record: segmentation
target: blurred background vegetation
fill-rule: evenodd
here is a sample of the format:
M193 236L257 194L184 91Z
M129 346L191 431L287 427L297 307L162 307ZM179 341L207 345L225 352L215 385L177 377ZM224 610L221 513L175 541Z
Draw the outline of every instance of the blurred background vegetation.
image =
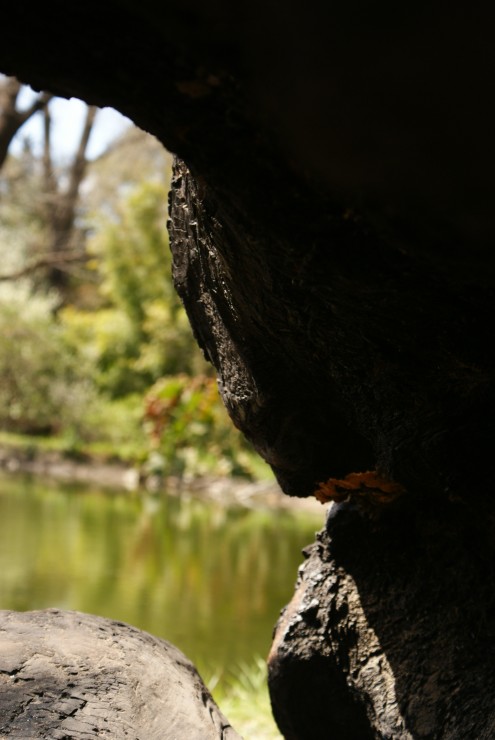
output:
M54 144L52 110L54 102L50 95L32 93L28 103L23 103L23 86L9 78L0 78L0 151L6 152L0 171L0 308L0 422L4 440L29 439L39 445L57 440L59 449L123 460L154 476L214 475L269 476L268 470L229 421L218 394L212 369L205 361L194 340L183 308L173 288L166 222L172 158L157 140L129 124L95 159L88 156L91 138L97 134L100 114L94 107L85 107L81 113L81 131L72 151L61 156ZM22 125L34 115L39 119L40 142L22 136ZM15 127L4 125L9 116L19 123L13 149L6 140Z
M0 608L20 610L53 607L82 610L123 620L177 643L197 664L223 711L245 737L267 740L280 737L271 716L264 661L278 612L291 596L303 545L311 541L324 516L286 509L257 508L250 499L225 506L213 496L194 497L189 479L203 476L210 486L212 476L274 479L270 471L232 425L221 402L214 373L196 345L183 308L173 288L166 222L172 159L159 142L129 123L95 152L92 143L99 136L105 113L80 103L77 126L72 119L63 136L56 133L59 101L48 94L30 91L15 80L0 76L0 413L0 450L55 451L92 462L122 461L135 468L149 489L109 491L23 476L0 474ZM170 477L185 483L174 488L181 496L170 496ZM36 119L38 132L32 136L29 126Z

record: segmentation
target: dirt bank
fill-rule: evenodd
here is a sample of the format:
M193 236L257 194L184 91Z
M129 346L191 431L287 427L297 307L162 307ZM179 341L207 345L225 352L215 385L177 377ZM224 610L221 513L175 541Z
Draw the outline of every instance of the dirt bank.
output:
M18 447L5 445L0 447L0 469L12 474L26 474L61 481L99 486L111 489L142 490L152 491L157 493L166 492L171 495L189 495L214 500L226 505L238 504L250 508L271 508L301 510L321 514L323 522L325 507L314 499L301 499L289 497L283 494L275 480L261 481L250 481L242 478L214 477L205 476L199 477L185 476L181 478L174 476L159 478L155 476L144 477L138 468L121 461L110 461L87 455L74 457L59 451L46 451L31 447L26 449Z

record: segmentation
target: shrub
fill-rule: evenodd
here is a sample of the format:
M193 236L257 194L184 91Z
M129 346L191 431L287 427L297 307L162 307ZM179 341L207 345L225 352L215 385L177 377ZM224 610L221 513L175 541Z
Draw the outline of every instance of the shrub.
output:
M156 473L181 475L185 473L200 475L208 473L251 477L253 473L252 460L254 454L241 434L233 426L221 401L215 379L204 374L193 377L183 374L163 378L152 387L145 400L145 427L150 439L150 446L154 454L150 458Z
M52 295L32 295L28 284L5 284L0 291L0 331L2 338L0 346L0 422L5 429L27 433L50 433L79 428L82 412L94 399L94 390L91 382L81 366L80 358L68 350L62 330L53 317L53 310L58 298Z

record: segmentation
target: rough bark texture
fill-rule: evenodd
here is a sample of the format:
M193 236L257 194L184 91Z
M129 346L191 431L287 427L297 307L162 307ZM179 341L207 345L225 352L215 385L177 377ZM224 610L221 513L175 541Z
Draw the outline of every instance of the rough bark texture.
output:
M75 612L48 610L25 613L0 611L0 738L17 738L21 740L85 740L101 736L110 740L208 740L237 740L239 736L221 714L193 665L179 650L169 643L122 623Z
M326 527L306 553L307 559L301 568L294 598L280 617L269 659L270 683L274 713L286 740L308 740L386 738L393 740L447 738L451 740L487 740L495 736L495 605L493 560L494 536L479 518L470 516L462 502L448 510L432 510L427 517L417 509L390 512L372 523L354 504L332 505Z
M46 0L43 11L29 16L22 4L10 4L1 15L6 32L0 47L0 69L59 94L78 95L95 104L112 104L162 140L181 160L176 165L170 224L176 282L201 345L218 370L223 398L233 419L273 467L286 493L309 496L321 482L377 468L381 486L350 491L361 514L343 509L311 557L307 572L322 572L321 611L312 606L294 630L301 640L277 639L271 685L277 718L289 738L313 738L331 726L334 737L491 737L493 682L487 671L491 635L493 486L490 461L495 429L494 346L489 328L494 318L495 111L490 94L495 57L493 3L474 3L459 10L440 4L368 2L281 4L275 0L187 1L180 4L107 0L68 6L60 0ZM385 513L375 506L392 479L408 492Z
M234 420L273 467L286 493L309 496L323 480L377 467L407 487L414 496L472 495L473 474L478 482L477 494L489 493L490 472L483 468L493 439L492 347L484 344L480 335L486 331L482 316L491 311L482 292L431 274L419 261L390 242L380 239L353 214L339 213L318 194L308 201L303 188L298 199L280 205L280 191L262 182L259 193L270 202L272 221L252 222L226 199L219 200L205 182L196 178L179 161L171 201L171 232L176 282L201 345L219 371L223 398Z
M274 1L236 3L235 13L224 0L206 4L193 0L183 4L91 2L69 9L59 0L50 0L39 14L27 15L21 6L9 5L2 18L7 33L0 49L0 68L61 94L77 94L96 104L113 104L155 134L189 165L188 210L204 214L187 248L204 256L190 271L195 283L181 292L195 294L200 280L232 341L229 355L216 354L228 405L235 421L274 465L286 492L308 496L320 479L377 466L418 495L442 495L446 488L467 496L474 476L477 492L489 490L491 476L486 467L494 431L493 346L484 329L494 310L493 216L495 152L493 107L487 98L495 52L488 30L492 25L494 9L424 10L411 3L397 9L384 2L372 9L362 0L340 7L322 1L283 9ZM218 338L189 300L189 310L197 331L212 346ZM245 392L261 410L239 399L238 363L243 369ZM184 255L175 257L179 277L193 260ZM184 249L179 231L172 227L172 239ZM184 228L176 208L172 222ZM44 54L33 39L44 38Z
M171 231L175 281L200 344L219 372L220 388L225 403L236 425L249 437L260 453L272 466L284 490L291 494L308 496L331 471L343 475L355 466L368 468L375 461L371 448L347 422L353 413L336 394L331 372L327 334L331 313L316 288L304 280L303 273L312 271L309 255L305 261L279 223L266 224L258 234L241 213L231 213L228 202L219 204L204 184L195 180L183 163L177 161L171 200Z

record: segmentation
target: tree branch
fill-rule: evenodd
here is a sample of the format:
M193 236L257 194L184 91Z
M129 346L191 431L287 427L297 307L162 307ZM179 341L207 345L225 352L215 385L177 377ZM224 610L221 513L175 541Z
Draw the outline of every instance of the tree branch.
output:
M87 106L86 116L77 151L68 170L69 181L67 188L61 189L54 175L50 144L50 118L48 109L45 109L45 149L44 153L45 191L48 195L47 208L47 222L50 226L52 237L51 249L55 253L66 253L70 247L73 233L80 186L86 172L87 164L86 153L91 133L98 110L95 106ZM62 290L66 287L67 279L60 267L54 264L50 270L48 281L55 287Z
M70 175L70 182L67 194L68 199L75 204L78 195L79 187L85 173L87 165L86 153L91 133L95 120L98 109L94 106L88 106L86 113L85 121L78 148L72 164Z
M22 126L36 113L46 107L53 96L51 94L44 92L39 95L27 109L21 110L17 109L17 99L23 85L16 78L8 77L2 82L0 82L0 170L3 165L7 157L9 147L14 137Z
M67 269L68 266L79 262L87 262L88 256L78 252L68 252L64 253L56 252L46 253L43 257L42 257L18 270L11 273L4 274L0 274L0 282L13 281L26 277L43 268L55 268L59 270Z

